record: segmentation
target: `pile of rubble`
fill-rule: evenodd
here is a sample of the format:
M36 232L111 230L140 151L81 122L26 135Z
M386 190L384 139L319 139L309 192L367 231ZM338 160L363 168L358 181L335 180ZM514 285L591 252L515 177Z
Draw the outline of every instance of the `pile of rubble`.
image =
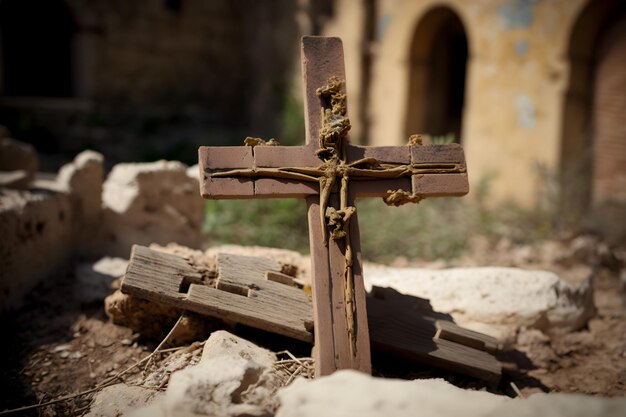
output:
M302 288L310 286L310 259L293 251L231 246L198 250L202 243L203 200L198 196L197 168L166 161L141 164L118 164L105 179L102 155L85 150L56 174L38 173L37 154L31 146L10 139L5 130L0 131L0 240L0 311L15 307L34 286L75 263L71 301L84 305L104 304L111 321L132 329L136 335L120 344L137 355L141 348L136 341L140 337L162 337L163 331L174 326L176 331L165 339L176 346L164 360L142 359L143 372L128 373L124 378L113 372L98 389L92 389L93 399L85 408L88 416L187 416L208 415L223 416L414 415L417 409L428 415L453 415L486 416L508 414L519 415L618 416L626 409L626 400L588 397L579 395L527 393L528 399L510 399L498 389L465 390L440 379L404 380L374 377L346 370L310 381L310 359L270 351L238 336L234 322L207 319L193 314L181 314L181 310L121 292L119 278L126 273L131 245L138 244L182 258L196 269L205 280L218 278L217 255L226 253L267 258L288 269L283 270ZM365 263L364 274L367 289L384 287L425 302L433 313L452 319L455 323L494 337L501 348L512 349L525 346L546 348L553 334L569 334L583 339L598 316L591 270L586 268L582 278L568 282L552 272L524 270L510 267L435 269L384 266ZM60 345L45 346L62 360L80 361L86 358ZM587 246L574 252L588 251L599 264L607 260L606 250L594 251ZM545 361L553 363L557 343ZM75 261L101 258L98 262ZM179 344L197 342L187 347Z

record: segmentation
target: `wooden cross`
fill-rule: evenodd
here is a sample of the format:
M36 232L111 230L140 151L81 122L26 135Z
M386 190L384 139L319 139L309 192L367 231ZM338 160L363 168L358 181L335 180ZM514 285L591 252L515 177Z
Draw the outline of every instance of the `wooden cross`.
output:
M200 147L199 152L202 197L212 199L280 198L307 198L312 267L312 286L314 313L314 356L317 375L327 375L338 369L353 369L371 373L370 346L362 271L362 261L355 201L357 197L383 197L388 204L396 205L436 196L460 196L469 192L463 151L459 144L390 146L373 147L349 145L347 135L350 125L347 116L343 50L340 38L304 37L302 41L302 64L305 102L306 142L305 146L269 146L261 141L248 139L244 147Z

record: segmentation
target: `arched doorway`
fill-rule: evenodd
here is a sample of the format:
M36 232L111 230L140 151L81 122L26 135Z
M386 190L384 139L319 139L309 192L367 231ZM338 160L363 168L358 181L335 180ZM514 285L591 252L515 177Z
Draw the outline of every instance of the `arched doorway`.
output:
M61 0L5 0L0 3L0 28L2 72L2 95L14 96L68 97L72 95L72 39L75 29L74 21L65 3Z
M563 207L566 213L580 218L585 215L593 220L593 225L601 229L626 236L626 224L622 219L626 204L626 129L623 118L626 113L626 71L624 65L626 61L626 5L622 2L621 1L590 2L581 12L572 32L568 53L571 67L569 84L565 102L561 148L561 183ZM615 220L620 220L622 232L615 229Z
M406 134L422 133L435 136L453 135L456 142L460 142L462 125L468 45L466 34L461 19L448 7L437 7L426 13L416 27L411 46L409 93L406 120Z

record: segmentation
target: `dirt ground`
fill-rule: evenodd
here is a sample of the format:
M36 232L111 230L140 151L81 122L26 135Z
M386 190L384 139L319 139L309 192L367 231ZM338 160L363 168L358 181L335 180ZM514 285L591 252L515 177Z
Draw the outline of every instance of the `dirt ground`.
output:
M492 391L515 397L517 387L523 396L536 392L560 392L610 396L626 395L626 335L625 270L626 248L610 247L594 238L586 236L586 240L546 241L530 246L515 245L510 242L488 243L476 240L474 252L461 259L437 263L400 259L394 264L444 267L463 265L500 265L552 270L571 283L577 284L591 278L597 311L584 330L563 334L546 335L534 330L522 331L514 350L499 354L505 372L498 387L486 387L482 382L419 365L400 362L374 354L374 374L386 376L401 376L415 378L442 377L459 386ZM0 372L0 410L40 403L93 388L147 356L161 340L143 338L129 329L111 323L105 314L102 300L82 305L75 295L73 271L61 272L58 279L45 282L29 295L23 308L4 314L1 318L3 341L1 345L2 365ZM22 412L14 415L82 415L88 411L93 393L49 406ZM283 339L272 341L249 331L245 336L258 343L274 349L290 349L297 354L306 355L306 348ZM123 380L137 378L142 372L140 366L124 375ZM162 360L170 353L165 353L154 359Z

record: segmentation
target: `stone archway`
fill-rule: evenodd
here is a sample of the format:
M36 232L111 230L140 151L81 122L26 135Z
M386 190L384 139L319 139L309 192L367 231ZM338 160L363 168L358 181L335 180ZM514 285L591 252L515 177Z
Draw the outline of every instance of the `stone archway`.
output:
M565 100L561 147L561 178L562 202L565 214L579 218L587 215L595 226L618 235L626 236L626 226L623 220L618 221L624 230L618 231L615 227L615 220L621 219L626 208L626 130L623 120L626 109L626 72L623 67L626 60L626 7L622 2L609 0L602 2L591 1L581 12L573 28L568 51L570 66L570 78Z
M427 12L421 19L414 30L410 53L409 90L406 119L406 134L423 133L433 136L454 135L455 141L460 142L465 91L466 70L468 57L468 43L465 29L460 19L455 12L446 7L437 7Z
M5 0L0 3L0 26L2 77L2 95L13 96L68 97L73 95L72 74L72 41L76 26L64 0Z

